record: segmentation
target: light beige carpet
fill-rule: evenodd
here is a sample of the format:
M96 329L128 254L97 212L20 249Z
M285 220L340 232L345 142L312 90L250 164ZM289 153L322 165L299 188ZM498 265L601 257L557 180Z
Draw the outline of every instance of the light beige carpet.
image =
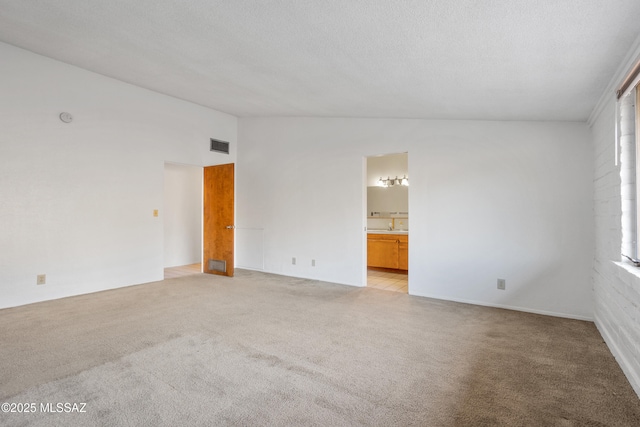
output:
M0 402L36 404L36 413L0 413L0 426L261 425L356 425L485 426L496 425L559 426L640 426L640 403L592 323L419 298L397 293L238 270L233 279L202 274L0 311ZM83 413L42 412L58 403L85 404Z

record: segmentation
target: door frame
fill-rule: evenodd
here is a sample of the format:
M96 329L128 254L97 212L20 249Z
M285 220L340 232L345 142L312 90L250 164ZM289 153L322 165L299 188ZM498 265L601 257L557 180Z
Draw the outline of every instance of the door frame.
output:
M202 205L203 201L202 188L203 183L202 181L203 167L200 165L191 164L169 161L164 161L163 184L166 185L166 176L167 165L171 165L173 167L198 169L200 172L200 176L199 180L200 188L199 203L200 203L198 239L199 237L199 247L198 262L201 263L202 247L202 213ZM162 210L163 214L161 215L163 222L163 236L166 232L167 226L167 202L166 195L163 189L163 199ZM165 248L167 244L166 240L163 238L163 268L166 268Z
M363 193L362 196L362 212L364 220L362 243L363 245L363 251L363 287L368 286L368 251L367 247L368 243L368 200L368 159L372 157L382 157L390 155L403 154L407 154L407 176L409 176L409 151L403 151L401 152L392 152L381 154L373 154L365 155L362 160L362 184ZM407 294L410 294L411 286L409 268L407 271ZM408 212L410 213L410 205L411 189L409 185L407 195L409 208ZM411 238L409 240L408 246L410 247Z

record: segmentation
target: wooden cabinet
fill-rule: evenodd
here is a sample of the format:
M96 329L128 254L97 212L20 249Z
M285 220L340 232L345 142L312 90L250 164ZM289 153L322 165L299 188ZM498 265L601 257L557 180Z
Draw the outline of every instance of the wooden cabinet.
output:
M408 235L400 234L368 234L367 245L367 266L374 267L396 269L408 270Z
M398 251L398 269L404 270L408 270L408 236L399 236Z
M367 241L367 265L370 267L376 267L398 269L398 245L397 236L393 235L389 235L369 234Z

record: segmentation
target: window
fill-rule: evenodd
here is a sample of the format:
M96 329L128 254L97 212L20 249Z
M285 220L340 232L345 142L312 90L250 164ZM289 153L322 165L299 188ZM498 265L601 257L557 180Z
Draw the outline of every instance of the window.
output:
M622 236L621 251L623 256L633 262L636 266L640 266L640 253L638 233L640 229L640 196L639 192L640 172L639 148L640 120L639 108L640 102L640 91L638 82L640 78L640 63L638 63L626 79L617 94L618 99L617 108L617 121L616 125L617 143L616 147L620 149L621 202L622 206Z

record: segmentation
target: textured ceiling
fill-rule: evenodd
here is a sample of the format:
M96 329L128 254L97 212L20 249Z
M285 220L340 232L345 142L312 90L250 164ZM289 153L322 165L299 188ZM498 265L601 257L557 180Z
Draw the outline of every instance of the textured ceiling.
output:
M252 0L107 0L0 0L0 41L133 84L242 117L269 116L302 116L531 120L586 120L613 74L640 33L640 0Z

